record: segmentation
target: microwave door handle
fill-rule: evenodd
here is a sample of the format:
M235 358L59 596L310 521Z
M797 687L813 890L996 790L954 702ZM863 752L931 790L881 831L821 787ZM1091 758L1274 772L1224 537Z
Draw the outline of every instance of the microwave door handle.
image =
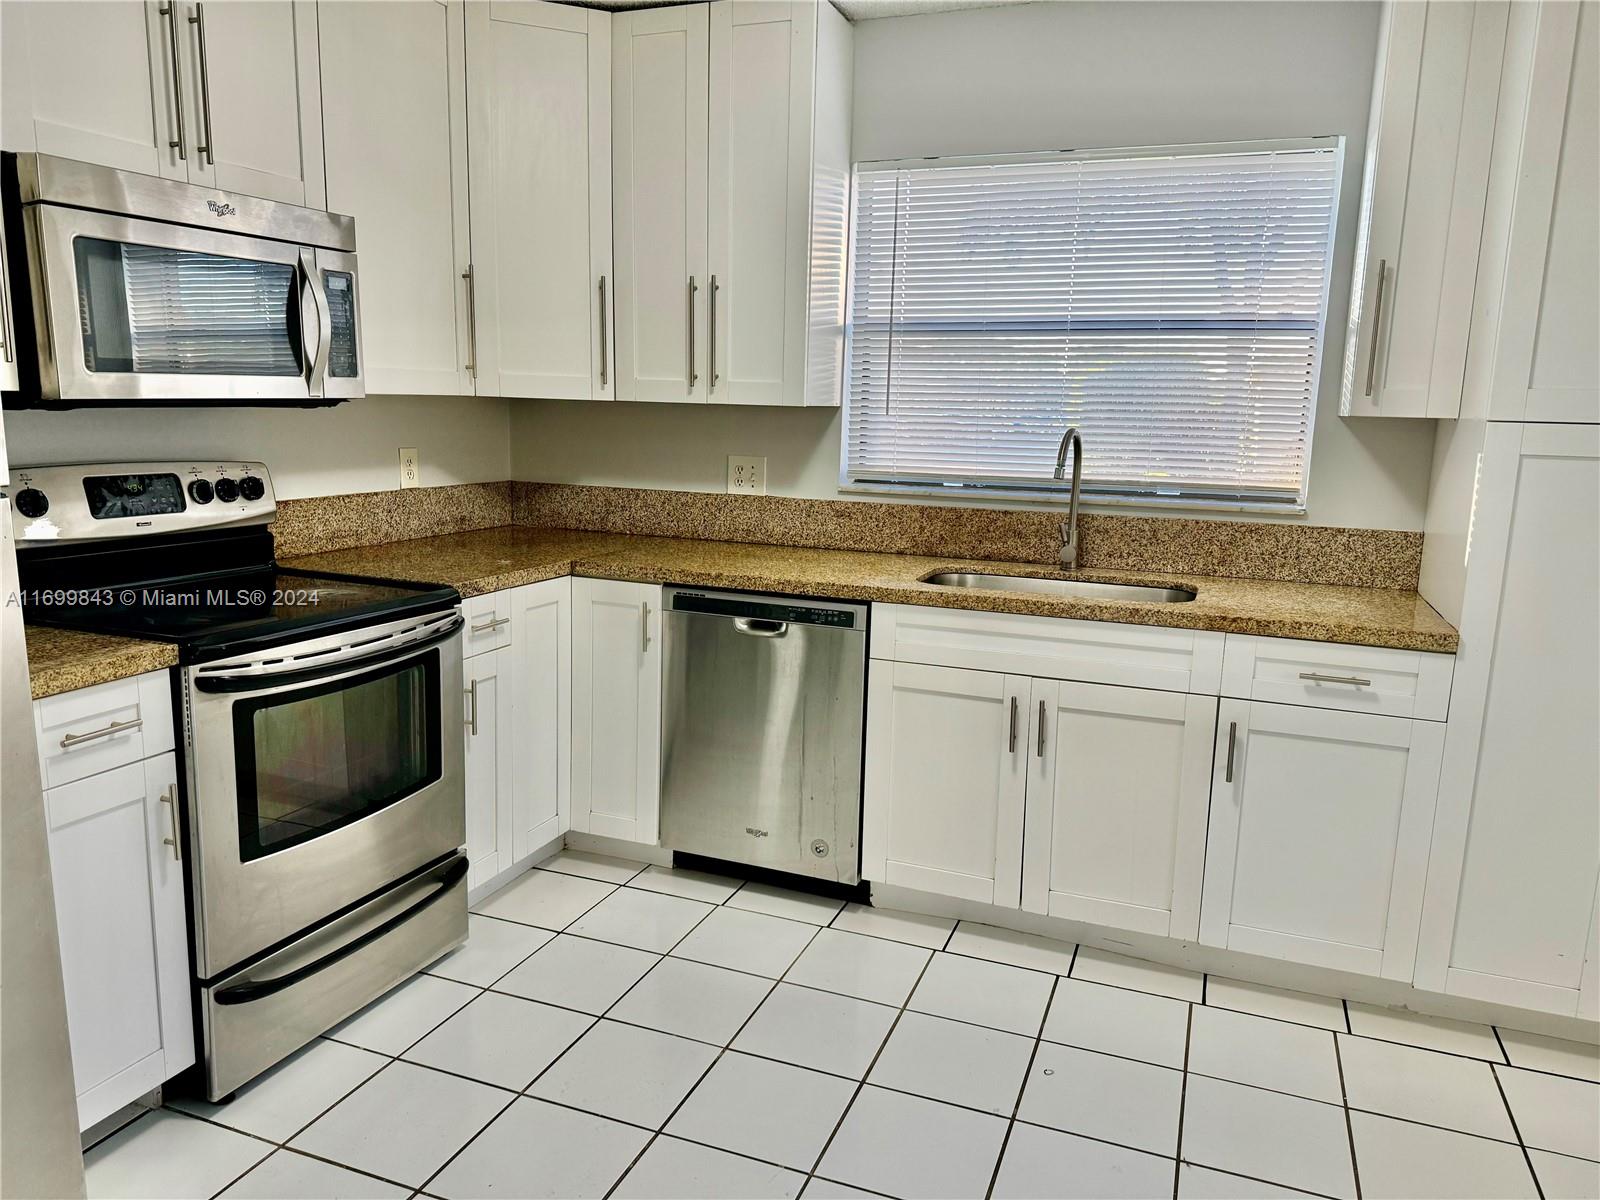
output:
M302 294L309 289L317 316L317 342L308 364L307 389L309 397L320 398L324 395L324 386L331 348L332 330L330 308L319 270L316 265L316 252L314 248L302 247L299 252L299 269L303 282Z

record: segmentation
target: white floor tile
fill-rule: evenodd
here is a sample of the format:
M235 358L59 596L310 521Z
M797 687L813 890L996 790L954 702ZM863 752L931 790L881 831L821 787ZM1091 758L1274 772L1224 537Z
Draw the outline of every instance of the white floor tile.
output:
M1600 1083L1600 1046L1500 1028L1500 1037L1512 1066L1565 1075Z
M805 1172L811 1169L856 1090L852 1081L734 1052L722 1056L665 1128L666 1132Z
M797 1197L805 1181L805 1175L718 1150L665 1136L657 1138L613 1194L620 1200L762 1200Z
M628 881L630 886L719 905L740 888L741 881L734 878L691 870L651 865Z
M595 1026L529 1089L529 1094L642 1126L658 1129L717 1056L716 1048L666 1034L603 1020Z
M590 1016L516 997L486 991L405 1053L406 1060L520 1091L585 1032L595 1019Z
M673 951L674 956L776 978L787 970L816 933L811 925L721 906L704 919Z
M1506 1067L1496 1069L1523 1143L1530 1147L1581 1157L1600 1160L1600 1086L1586 1081Z
M909 996L930 956L929 950L830 928L820 930L784 976L786 981L898 1006Z
M1174 1160L1031 1125L1016 1124L1008 1139L993 1192L994 1200L1148 1200L1172 1196Z
M983 1195L988 1187L1008 1123L1000 1118L868 1086L861 1090L819 1166L818 1174L889 1195L928 1198L963 1198Z
M647 1131L587 1113L525 1097L516 1100L427 1186L432 1194L455 1200L478 1200L489 1197L523 1200L600 1200L627 1169L652 1136Z
M664 954L686 935L714 907L705 903L639 889L623 888L615 891L571 924L568 930L575 934Z
M935 955L909 1001L910 1009L967 1021L1031 1037L1039 1033L1054 982L1053 976L1012 966L950 954Z
M657 954L562 934L496 983L496 990L597 1015L605 1012L661 959Z
M607 1015L612 1018L711 1043L726 1045L764 998L773 984L765 978L686 960L663 958Z
M615 889L615 885L571 875L534 869L499 890L475 907L474 911L491 916L555 930L562 929Z
M1529 1149L1529 1156L1546 1200L1600 1200L1600 1162L1551 1153L1543 1150Z
M273 1151L272 1144L171 1111L158 1110L128 1125L88 1151L84 1157L87 1194L91 1199L159 1197L163 1200L185 1200L210 1197Z
M1018 1119L1169 1156L1175 1154L1184 1086L1183 1073L1160 1067L1046 1042L1041 1044L1031 1066L1018 1115Z
M1210 976L1205 982L1205 1001L1207 1005L1344 1032L1347 1028L1343 1002L1336 998L1272 987L1267 985Z
M849 903L840 911L831 924L832 928L893 940L937 950L944 946L955 926L955 920Z
M1356 1193L1345 1113L1336 1106L1200 1076L1188 1077L1183 1122L1183 1159L1188 1162L1291 1187L1353 1200Z
M1082 945L1078 950L1071 977L1168 996L1181 1000L1197 1003L1202 999L1203 976L1197 973L1161 964L1135 959Z
M644 870L647 864L641 862L594 853L565 849L537 865L542 869L583 877L614 884L625 883Z
M551 931L470 913L468 921L468 939L466 943L426 968L429 974L480 987L488 987L556 935Z
M479 989L428 975L418 975L405 982L331 1030L328 1037L384 1054L397 1056L478 995Z
M385 1178L416 1186L421 1184L495 1116L512 1098L507 1092L407 1063L395 1063L374 1077L294 1139L290 1146Z
M220 1194L219 1200L403 1200L411 1194L410 1189L287 1150L279 1150Z
M759 883L747 883L726 902L731 907L824 926L830 923L843 906L843 901Z
M960 922L946 949L950 952L1061 975L1068 974L1077 947L1072 943L1007 929L968 922Z
M732 1043L734 1049L859 1079L866 1072L894 1022L896 1009L852 998L779 983Z
M184 1097L174 1099L170 1106L281 1144L388 1063L386 1056L320 1038L249 1083L239 1088L232 1102L216 1106L198 1098Z
M1042 1034L1047 1040L1179 1069L1184 1065L1189 1006L1169 997L1131 991L1064 977L1058 981Z
M1483 1024L1448 1019L1350 1002L1348 1006L1350 1032L1356 1035L1402 1043L1426 1049L1500 1062L1506 1061L1491 1027Z
M1183 1162L1179 1168L1178 1179L1178 1200L1295 1200L1310 1194L1276 1184L1267 1183Z
M1350 1126L1364 1195L1371 1197L1403 1197L1409 1200L1507 1200L1538 1195L1521 1148L1513 1145L1362 1112L1352 1112Z
M1189 1071L1342 1105L1343 1097L1333 1032L1219 1008L1196 1006L1192 1013L1188 1065Z
M1487 1063L1402 1045L1338 1034L1347 1102L1350 1107L1508 1141L1516 1139L1492 1071Z
M873 1084L1011 1117L1033 1052L1034 1040L1014 1034L908 1011L901 1017L867 1079Z
M881 1194L813 1176L802 1193L803 1200L873 1200Z

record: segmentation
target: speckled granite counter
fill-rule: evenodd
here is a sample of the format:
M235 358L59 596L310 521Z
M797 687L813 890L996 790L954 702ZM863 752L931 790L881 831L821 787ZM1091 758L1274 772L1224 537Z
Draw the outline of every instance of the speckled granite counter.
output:
M178 662L176 646L169 644L32 625L25 629L32 698L37 699L170 667Z
M1415 591L1212 577L1182 572L1082 571L1079 578L1188 587L1198 594L1193 602L1169 604L1058 597L1025 593L931 586L921 580L936 571L973 570L1044 577L1054 573L1042 566L956 558L816 549L507 526L290 558L285 564L301 570L339 572L455 586L465 597L567 575L1089 619L1450 653L1457 649L1458 635Z

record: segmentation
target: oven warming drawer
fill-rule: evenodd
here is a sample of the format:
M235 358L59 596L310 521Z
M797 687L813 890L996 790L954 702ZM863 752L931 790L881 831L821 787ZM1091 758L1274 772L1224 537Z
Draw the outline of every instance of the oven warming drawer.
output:
M362 905L239 972L200 988L207 1096L215 1103L465 940L467 932L467 859L459 853L399 883Z

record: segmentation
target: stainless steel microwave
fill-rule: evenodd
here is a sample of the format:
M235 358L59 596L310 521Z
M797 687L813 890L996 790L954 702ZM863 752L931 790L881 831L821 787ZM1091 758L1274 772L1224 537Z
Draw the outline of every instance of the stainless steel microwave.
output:
M320 406L363 395L359 291L353 218L46 155L6 154L0 174L18 357L18 390L5 396L6 407L122 407L154 404Z

